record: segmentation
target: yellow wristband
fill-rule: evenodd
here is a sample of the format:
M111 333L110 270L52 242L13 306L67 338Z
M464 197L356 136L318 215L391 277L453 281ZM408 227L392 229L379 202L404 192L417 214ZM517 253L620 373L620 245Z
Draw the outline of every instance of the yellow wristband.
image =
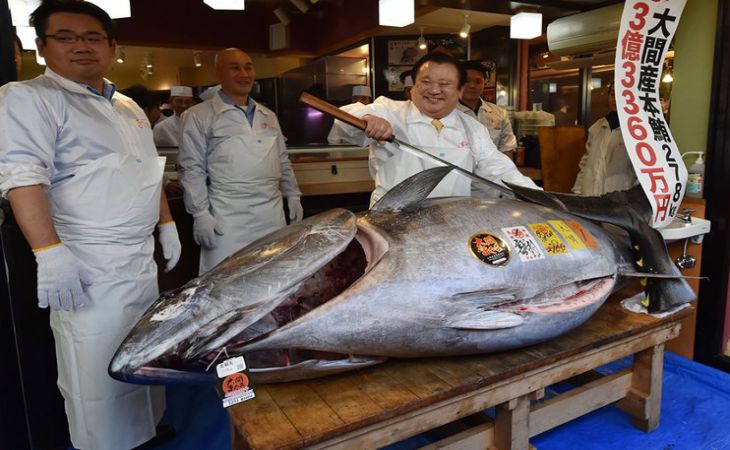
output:
M169 220L171 221L162 222L158 224L158 226L167 225L167 224L171 224L175 223L174 220Z
M38 248L34 248L31 250L35 253L42 251L47 250L63 245L62 242L59 241L59 242L46 246Z

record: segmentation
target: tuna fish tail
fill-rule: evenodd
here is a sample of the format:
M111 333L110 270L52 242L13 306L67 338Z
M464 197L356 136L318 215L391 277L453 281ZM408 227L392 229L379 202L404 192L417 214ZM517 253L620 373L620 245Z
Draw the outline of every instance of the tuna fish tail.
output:
M646 289L649 300L649 312L664 311L694 300L696 296L681 274L669 255L664 240L659 232L649 225L652 210L640 186L635 187L627 191L612 192L599 197L586 197L570 194L541 191L506 183L521 199L555 209L564 211L585 219L608 223L619 227L627 231L637 255L638 270L650 274L668 275L673 277L648 277Z

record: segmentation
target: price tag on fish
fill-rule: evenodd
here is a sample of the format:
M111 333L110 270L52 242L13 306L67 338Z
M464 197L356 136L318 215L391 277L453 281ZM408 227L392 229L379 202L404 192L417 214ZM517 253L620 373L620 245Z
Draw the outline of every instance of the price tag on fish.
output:
M250 374L243 356L238 356L225 360L216 366L217 379L216 382L216 390L222 401L223 407L227 408L236 404L255 398L255 394L251 384Z

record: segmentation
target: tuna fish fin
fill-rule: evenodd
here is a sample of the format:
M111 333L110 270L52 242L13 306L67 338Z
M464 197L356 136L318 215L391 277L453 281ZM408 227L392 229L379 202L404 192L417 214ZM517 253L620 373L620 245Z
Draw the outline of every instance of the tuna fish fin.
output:
M455 314L448 317L445 321L444 325L448 327L459 329L486 330L494 330L519 326L524 322L524 318L520 315L515 313L495 310L491 309L485 310L477 309L471 311Z
M520 292L518 289L488 289L466 292L460 292L452 295L450 299L458 301L467 301L484 305L501 302L515 300Z
M381 212L398 211L410 205L424 200L452 169L451 167L443 166L439 166L418 173L408 178L391 189L382 197L377 201L370 211Z
M652 213L651 207L639 185L629 190L612 192L599 197L586 197L570 194L541 191L506 183L521 199L573 214L579 217L611 224L621 227L628 232L633 246L636 250L637 260L641 260L641 270L650 274L673 274L677 278L649 278L646 290L650 300L649 312L664 311L696 299L694 293L679 272L668 253L665 243L660 233L649 225Z
M619 276L630 278L646 278L669 279L696 279L698 280L709 279L709 277L697 276L691 276L679 274L667 274L651 273L635 271L627 271L619 270L618 273Z

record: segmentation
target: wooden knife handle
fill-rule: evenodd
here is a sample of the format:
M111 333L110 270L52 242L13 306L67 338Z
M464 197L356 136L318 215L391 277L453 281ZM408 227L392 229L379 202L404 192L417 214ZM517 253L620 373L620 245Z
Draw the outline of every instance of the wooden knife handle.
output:
M356 117L342 110L331 104L308 93L304 92L301 95L299 101L313 108L351 125L363 131L366 129L367 124L365 120Z

